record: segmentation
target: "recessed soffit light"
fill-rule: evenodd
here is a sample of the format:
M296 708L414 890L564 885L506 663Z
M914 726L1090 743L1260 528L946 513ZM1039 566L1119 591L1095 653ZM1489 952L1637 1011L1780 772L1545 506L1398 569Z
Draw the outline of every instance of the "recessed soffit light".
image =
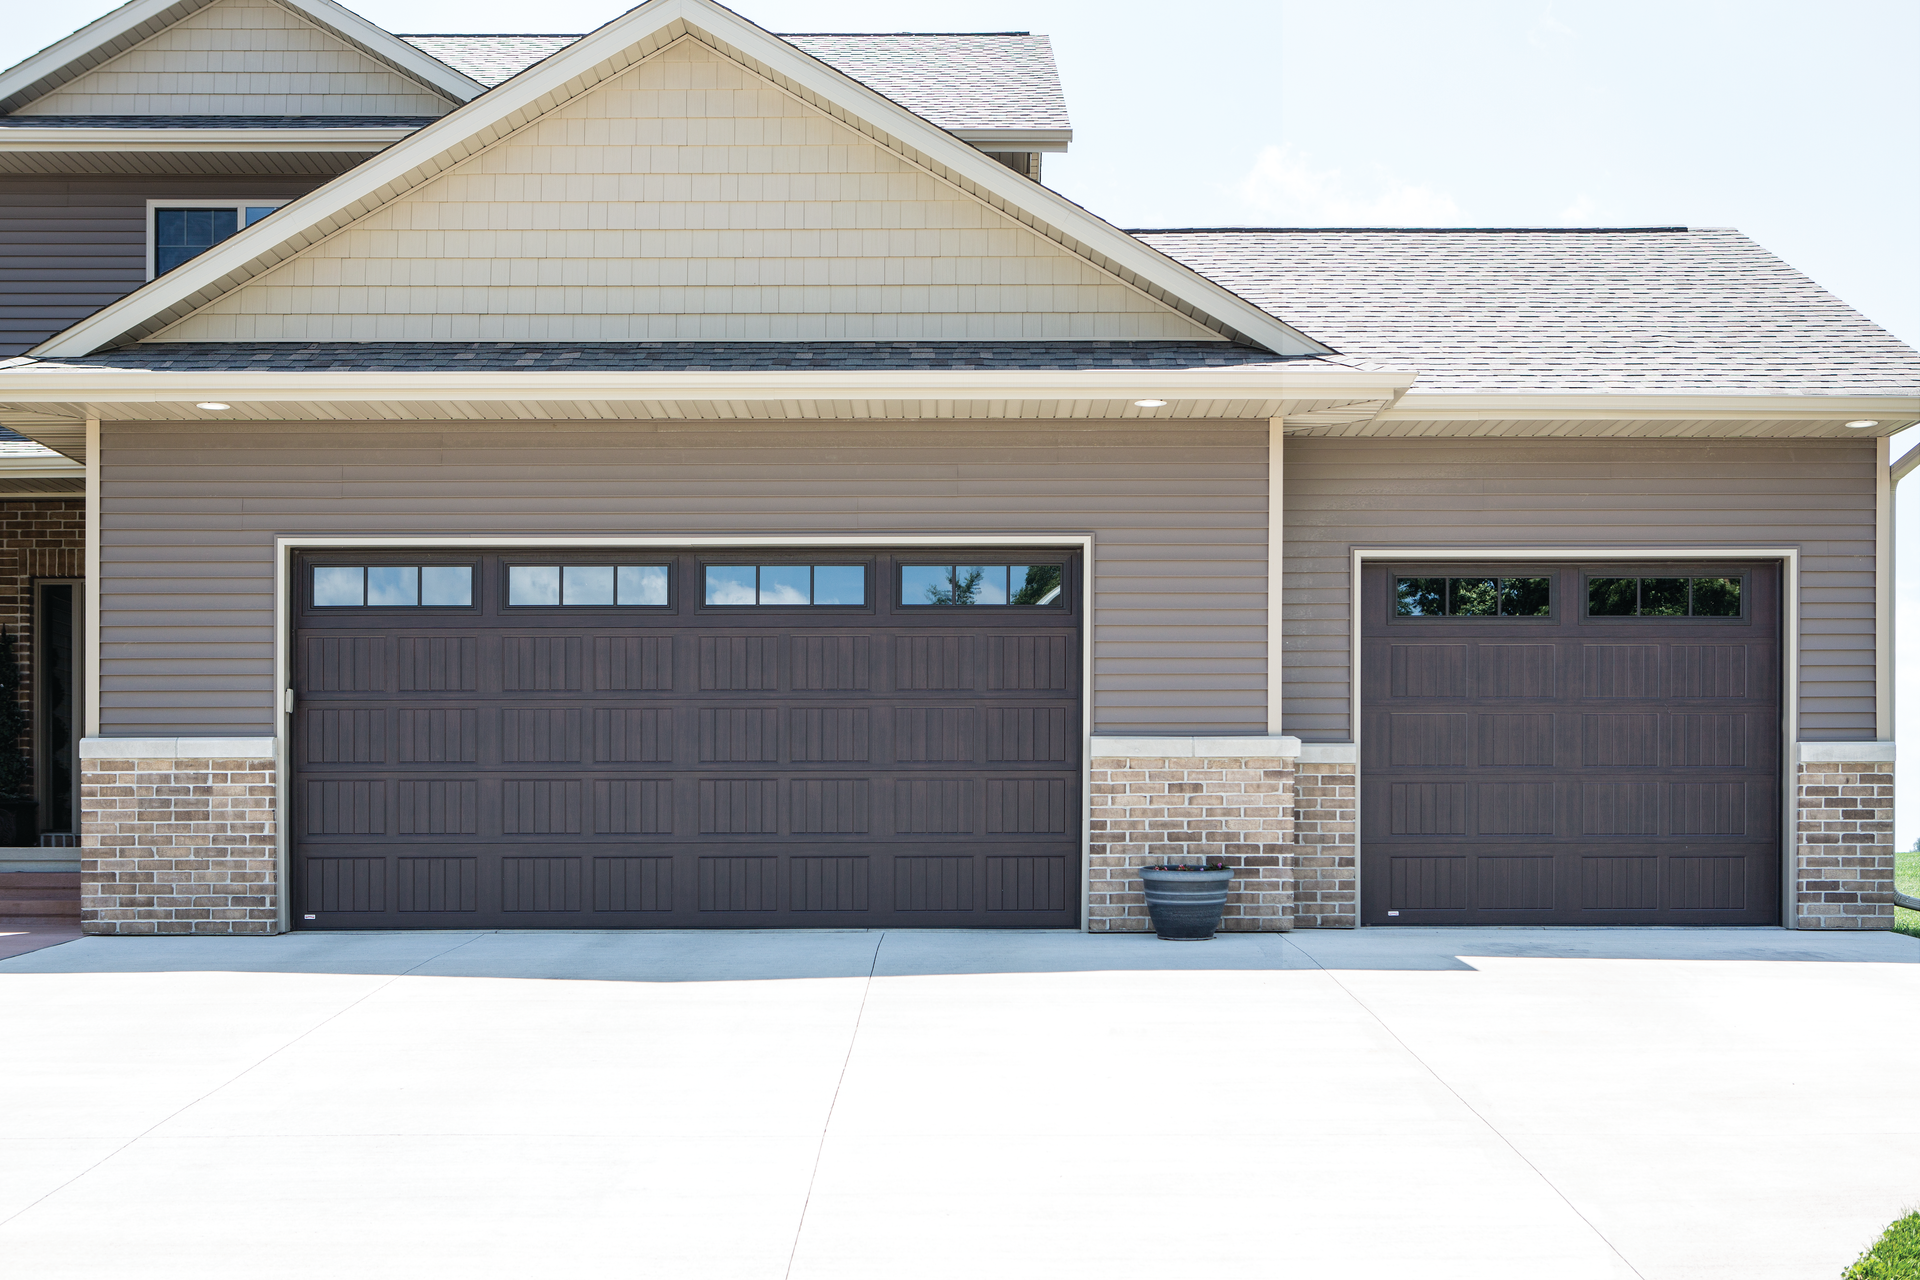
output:
M1135 407L1144 408L1155 408L1164 407L1168 403L1164 400L1158 399L1141 399L1134 402Z
M202 410L211 411L224 411L232 408L228 403L208 401L196 403L195 407Z
M1845 424L1848 428L1857 429L1863 429L1875 427L1879 425L1878 420L1859 419L1850 421Z

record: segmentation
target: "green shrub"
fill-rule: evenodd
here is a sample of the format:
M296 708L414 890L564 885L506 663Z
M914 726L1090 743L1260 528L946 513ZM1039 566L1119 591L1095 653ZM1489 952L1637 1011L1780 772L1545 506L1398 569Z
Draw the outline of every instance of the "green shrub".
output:
M1879 1240L1843 1273L1842 1280L1920 1280L1920 1212L1914 1212L1892 1223Z

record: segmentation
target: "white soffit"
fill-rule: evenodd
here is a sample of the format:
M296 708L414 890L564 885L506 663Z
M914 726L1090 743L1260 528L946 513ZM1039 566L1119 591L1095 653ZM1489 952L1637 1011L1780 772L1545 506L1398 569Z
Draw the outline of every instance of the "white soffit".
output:
M133 0L0 74L0 114L9 114L133 48L208 5L213 0ZM274 0L278 4L454 103L464 103L484 92L484 86L331 0Z
M1253 305L887 99L709 0L650 0L416 133L371 160L43 343L31 354L48 357L77 357L148 337L602 82L685 36L700 40L1108 273L1222 336L1289 356L1328 354L1327 349Z

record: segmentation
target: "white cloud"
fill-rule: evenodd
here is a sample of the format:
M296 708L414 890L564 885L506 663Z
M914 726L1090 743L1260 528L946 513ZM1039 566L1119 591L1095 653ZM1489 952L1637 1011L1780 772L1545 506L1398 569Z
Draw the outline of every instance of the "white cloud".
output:
M1317 169L1291 147L1267 146L1237 190L1241 198L1262 213L1299 225L1445 225L1458 223L1461 211L1449 195L1399 180L1376 166L1370 177L1356 179L1338 169Z
M1527 33L1528 43L1537 49L1547 49L1568 46L1578 38L1579 32L1557 18L1551 8L1539 14Z

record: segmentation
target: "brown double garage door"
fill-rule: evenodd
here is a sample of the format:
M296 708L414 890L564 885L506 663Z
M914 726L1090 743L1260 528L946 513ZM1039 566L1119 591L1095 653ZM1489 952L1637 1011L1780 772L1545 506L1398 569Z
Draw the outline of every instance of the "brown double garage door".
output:
M1769 924L1780 920L1782 813L1780 572L1776 564L1508 564L1374 565L1363 574L1362 913L1367 924Z
M1058 550L869 552L838 549L716 555L606 552L306 556L295 563L293 871L297 928L1072 927L1080 918L1081 726L1080 561Z

